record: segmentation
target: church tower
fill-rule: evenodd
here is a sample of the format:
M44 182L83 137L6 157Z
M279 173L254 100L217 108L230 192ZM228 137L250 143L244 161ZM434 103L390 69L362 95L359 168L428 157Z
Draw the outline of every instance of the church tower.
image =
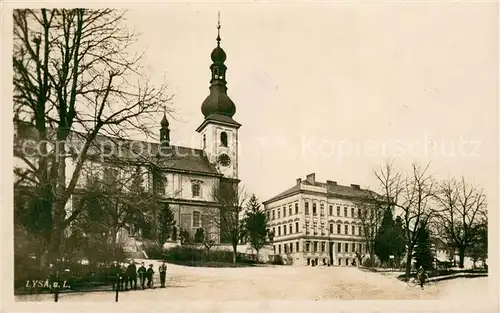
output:
M227 95L226 78L226 72L227 68L224 63L226 59L226 54L220 46L220 18L218 24L217 46L211 53L212 64L210 67L211 72L210 93L202 103L201 110L204 116L204 122L195 130L201 134L201 145L209 161L216 166L225 178L238 180L238 130L241 125L232 118L236 111L235 105Z
M161 146L164 147L168 147L170 144L170 134L169 123L166 116L166 112L165 112L160 124L161 125L160 132L160 138Z

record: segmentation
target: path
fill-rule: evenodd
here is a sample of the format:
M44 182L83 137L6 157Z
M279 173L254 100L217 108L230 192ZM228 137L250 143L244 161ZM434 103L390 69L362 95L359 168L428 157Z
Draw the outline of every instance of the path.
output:
M470 297L476 301L480 301L480 297L486 297L483 291L487 288L487 278L457 279L430 285L423 290L417 287L412 287L392 277L370 272L366 272L352 267L303 267L273 266L238 268L211 268L189 267L168 264L167 288L138 291L131 291L120 293L120 301L177 301L194 300L227 301L280 300L332 300L336 299L351 300L373 300L380 299L384 300L403 299L413 300L422 299L430 300L435 299L446 299ZM114 294L109 292L61 294L60 302L73 300L82 301L114 301ZM29 296L16 297L17 300L53 301L51 295ZM160 285L157 276L156 286ZM156 270L158 263L154 262Z

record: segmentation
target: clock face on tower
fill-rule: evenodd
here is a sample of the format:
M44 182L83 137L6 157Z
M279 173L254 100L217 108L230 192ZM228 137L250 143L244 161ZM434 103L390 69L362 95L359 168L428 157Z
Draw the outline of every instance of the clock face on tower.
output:
M230 165L231 161L230 157L226 154L225 153L220 155L219 155L218 159L218 163L223 166L226 167Z

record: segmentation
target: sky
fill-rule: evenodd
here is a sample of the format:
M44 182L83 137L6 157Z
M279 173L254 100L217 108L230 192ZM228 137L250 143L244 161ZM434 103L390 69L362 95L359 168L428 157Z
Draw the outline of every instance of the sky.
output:
M199 136L195 129L202 123L201 104L209 92L211 52L216 45L218 10L221 15L221 45L227 54L227 68L228 94L238 108L233 119L242 124L240 131L239 176L244 187L263 201L293 186L297 178L316 172L316 181L334 180L343 185L358 184L366 188L378 188L372 171L389 159L395 159L395 166L407 171L414 161L424 164L431 162L431 172L439 179L464 176L467 180L484 188L490 203L496 202L498 164L498 113L497 109L498 63L498 11L495 3L431 2L387 3L279 3L229 3L223 4L183 3L152 5L131 9L127 23L141 33L135 49L147 51L143 63L155 82L168 81L170 90L175 96L175 119L170 119L172 143L199 147Z

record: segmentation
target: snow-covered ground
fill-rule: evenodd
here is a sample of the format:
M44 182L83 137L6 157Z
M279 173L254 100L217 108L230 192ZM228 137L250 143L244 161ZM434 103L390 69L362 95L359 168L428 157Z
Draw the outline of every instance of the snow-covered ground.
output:
M414 300L425 299L429 300L440 299L451 300L456 299L462 301L469 299L477 303L488 300L488 278L457 279L430 284L424 290L397 280L394 276L362 271L354 267L302 267L272 266L237 268L211 268L189 267L168 264L167 288L163 289L158 288L141 291L129 291L120 293L120 302L137 301L176 301L197 300L220 301L289 300ZM59 302L80 301L114 301L114 292L94 292L92 293L81 293L61 294ZM53 295L23 296L16 297L16 301L53 301ZM159 263L146 260L146 264L153 263L156 270ZM159 278L156 273L155 285L159 287Z

